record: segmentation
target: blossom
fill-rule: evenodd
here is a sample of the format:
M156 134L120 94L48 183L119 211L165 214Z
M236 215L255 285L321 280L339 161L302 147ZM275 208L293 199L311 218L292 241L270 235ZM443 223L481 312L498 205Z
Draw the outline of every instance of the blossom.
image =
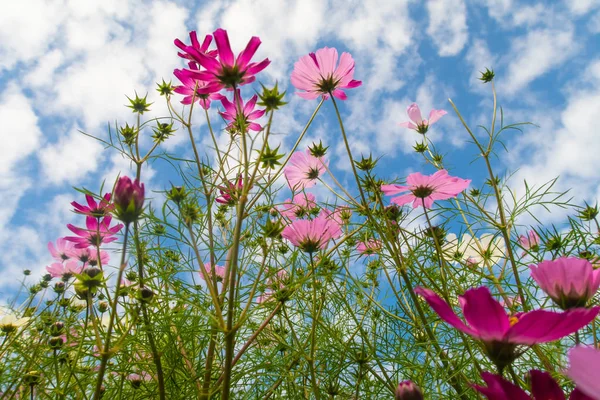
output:
M536 370L531 370L529 374L531 379L531 396L521 388L506 380L501 376L486 372L481 373L482 378L486 384L486 386L473 385L473 388L485 396L488 400L532 400L546 400L550 399L557 400L565 400L565 396L562 389L549 373ZM577 387L570 395L570 400L594 400L594 398L587 396Z
M175 77L181 81L182 85L175 86L173 90L177 93L185 96L181 102L183 104L189 105L197 101L203 109L208 110L212 100L220 100L225 97L217 92L222 88L219 84L206 82L195 78L190 71L198 70L195 64L190 62L189 64L190 70L185 70L175 69L173 73Z
M518 241L519 245L526 250L532 249L531 250L536 252L539 247L540 239L538 235L534 230L530 230L527 235L523 235L519 236ZM522 252L522 256L525 256L526 252Z
M309 188L315 185L316 178L325 173L328 162L324 161L322 157L316 157L312 155L308 149L305 152L299 151L292 154L287 165L284 169L284 173L289 185L293 190Z
M190 70L191 74L197 79L211 83L217 83L224 87L231 88L253 82L256 78L255 75L267 67L271 62L267 59L255 64L250 62L261 43L259 37L252 37L244 50L235 57L230 45L227 31L222 29L217 29L213 34L218 52L218 58L214 58L209 55L199 51L194 53L190 52L189 45L186 50L198 64L207 70Z
M73 274L81 273L83 267L79 265L77 261L73 260L69 260L64 263L56 262L46 267L47 272L54 278L60 277L67 281Z
M27 317L19 318L13 313L9 311L4 311L4 315L0 319L0 331L7 333L11 333L15 331L19 328L24 325L31 319Z
M98 265L98 253L96 249L88 247L89 248L75 248L71 249L68 253L69 257L72 258L77 259L85 265L88 264L92 266ZM106 265L110 260L110 256L108 252L100 250L100 261L102 265Z
M298 193L291 199L286 199L284 202L282 207L278 209L281 215L291 219L300 218L310 213L310 209L311 210L317 207L315 195L311 193Z
M499 302L494 299L486 286L467 290L458 300L468 325L464 323L454 312L451 307L434 292L424 288L418 288L414 291L424 298L440 318L455 328L482 341L489 357L501 369L508 365L518 356L514 351L517 345L532 345L557 340L575 332L592 321L600 311L600 307L571 309L565 312L555 312L543 310L536 310L509 316Z
M566 373L577 385L577 389L586 394L592 399L596 400L600 400L600 350L591 347L577 346L569 351L568 355L569 361L569 367Z
M406 194L392 198L391 202L401 206L413 202L413 209L423 205L427 208L431 208L435 200L443 200L453 198L466 189L470 185L471 180L449 176L447 170L440 170L428 177L417 172L409 175L406 180L407 186L394 184L382 185L381 189L385 195L393 195L407 192L411 192Z
M338 62L338 54L337 49L325 47L300 58L294 65L294 69L291 75L291 82L300 92L296 92L299 96L305 99L314 99L321 96L325 99L329 98L330 94L341 100L348 98L342 89L359 87L363 83L353 79L355 64L351 55L347 52L343 52Z
M256 131L262 131L262 126L254 121L264 116L265 110L254 110L258 98L257 95L252 96L248 102L245 105L240 94L240 89L235 91L233 104L225 97L221 97L221 102L226 112L218 112L225 120L229 122L228 128L237 130L243 133L249 130Z
M505 257L505 248L503 238L492 234L487 233L482 235L481 235L479 239L475 238L470 242L469 257L468 257L473 263L478 264L485 260L491 265L497 264L501 259Z
M175 39L174 44L184 52L182 53L178 52L178 56L196 62L198 54L202 54L207 57L215 58L217 55L217 50L208 50L209 47L212 41L212 35L206 35L201 45L198 40L196 31L191 31L189 34L191 42L191 45L187 45L183 43L180 39Z
M308 253L312 253L320 249L322 250L326 248L330 240L338 238L343 234L340 226L331 215L331 211L323 210L314 220L295 220L285 227L281 234L283 238L287 239L295 246Z
M109 214L113 211L114 205L110 203L111 193L106 193L98 203L91 195L87 194L85 196L88 205L86 206L80 204L74 201L70 204L75 208L75 212L88 216L97 218L101 218Z
M395 391L394 400L423 400L423 395L421 390L416 384L409 380L405 381L399 383Z
M66 225L69 229L78 236L76 237L70 236L65 238L65 239L75 243L75 248L86 248L90 246L99 246L104 243L108 243L117 240L117 236L113 236L124 226L119 224L109 227L112 219L110 216L106 216L100 221L92 217L86 217L86 225L87 229L80 228L70 224Z
M447 112L443 110L431 110L429 115L429 119L422 119L421 111L416 103L412 103L407 109L407 113L411 121L405 122L399 124L400 126L415 130L419 133L424 134L428 131L429 126L436 122L443 116L447 114Z
M144 184L137 179L133 181L127 176L121 176L117 182L114 191L114 195L115 215L122 221L126 223L132 222L138 219L142 212L145 198L145 191Z
M563 309L585 306L590 299L594 296L600 286L600 270L594 270L591 263L587 260L573 257L562 257L555 260L541 262L537 265L531 265L530 268L532 277L544 292L549 295L556 304Z
M217 281L221 281L224 279L225 275L225 270L224 266L214 265L214 269ZM206 263L205 262L203 270L202 267L199 272L200 272L201 279L206 280L204 273L205 268L210 277L212 272L211 268L211 264L210 263Z
M221 196L216 198L215 201L222 204L231 205L235 204L237 200L238 196L241 192L243 187L243 179L241 173L235 183L230 182L232 181L227 182L227 187L219 187L219 189Z
M382 241L378 239L371 238L366 241L360 242L357 246L357 251L364 255L372 255L377 253L381 251L382 247Z
M61 262L67 260L71 257L71 252L74 248L74 244L64 238L59 238L56 242L56 247L53 242L49 242L47 246L50 253L54 259Z

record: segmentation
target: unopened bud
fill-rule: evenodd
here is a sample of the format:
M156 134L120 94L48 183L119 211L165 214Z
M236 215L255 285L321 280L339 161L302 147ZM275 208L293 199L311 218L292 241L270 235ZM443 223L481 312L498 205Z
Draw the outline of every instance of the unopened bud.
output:
M411 381L402 381L397 387L395 393L395 400L423 400L423 395L419 387Z

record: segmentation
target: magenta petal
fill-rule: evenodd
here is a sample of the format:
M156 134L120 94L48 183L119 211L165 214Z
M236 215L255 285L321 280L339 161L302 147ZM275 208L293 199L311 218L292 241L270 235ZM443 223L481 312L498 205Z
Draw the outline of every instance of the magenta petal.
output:
M467 290L460 298L462 299L461 304L465 318L468 324L478 332L477 336L483 340L502 340L506 332L510 327L508 315L500 303L493 298L489 290L485 287L481 287Z
M221 62L223 64L230 67L234 65L234 55L232 51L228 36L227 31L220 28L213 33L218 51L219 59Z
M530 370L532 393L534 399L566 400L563 391L557 383L551 376L549 373L536 370Z
M412 121L417 125L422 123L422 117L421 112L418 105L416 103L412 103L407 109L407 113L411 121Z
M589 396L583 392L578 388L575 388L571 393L569 400L596 400L600 399L598 397L594 398Z
M477 332L460 320L449 305L440 297L436 293L429 289L417 287L415 293L423 297L434 311L440 316L440 318L455 328L470 335L477 336Z
M489 400L531 400L528 394L520 388L512 383L503 379L501 376L495 375L488 372L482 372L480 377L486 382L487 387L478 386L473 384L473 388L483 394Z
M239 55L237 59L237 65L239 69L243 71L246 67L256 52L261 43L260 38L253 36L248 43L246 47Z

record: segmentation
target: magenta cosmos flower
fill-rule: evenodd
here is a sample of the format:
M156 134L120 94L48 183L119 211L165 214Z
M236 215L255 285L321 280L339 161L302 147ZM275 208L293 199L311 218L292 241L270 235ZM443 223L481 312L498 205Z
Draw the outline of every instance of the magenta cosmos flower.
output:
M412 202L413 208L425 205L426 208L431 208L435 200L443 200L453 198L466 189L469 185L471 180L449 176L447 170L440 170L432 175L427 176L417 172L409 175L406 180L407 185L400 185L394 184L382 185L381 189L385 195L393 195L407 192L411 192L392 198L391 202L401 206Z
M69 260L64 263L58 262L52 264L46 267L47 272L54 278L59 277L64 279L62 280L67 280L73 276L73 274L77 274L81 273L83 266L80 266L77 261L73 260Z
M588 302L595 294L600 286L600 270L594 270L591 263L585 259L561 257L555 260L542 262L537 265L530 265L531 276L545 293L549 295L556 304L562 309L566 309L585 306Z
M245 105L242 99L240 93L239 89L235 91L233 104L224 95L221 99L222 104L225 109L225 112L218 112L226 121L229 121L228 128L244 133L250 130L258 132L262 130L262 126L254 121L264 116L265 110L254 110L258 98L255 94Z
M485 396L488 400L533 400L562 400L566 399L562 389L549 373L536 370L530 370L531 386L531 396L521 388L497 375L486 372L482 372L481 376L487 386L474 385L472 387ZM578 388L571 392L569 400L593 400L598 398L589 397Z
M64 238L59 238L56 242L56 246L51 242L48 243L48 249L53 258L58 261L64 261L73 257L70 254L74 247L73 243Z
M267 59L255 64L250 62L261 43L259 37L252 37L244 50L235 57L230 44L227 31L218 28L213 34L217 48L218 55L217 59L201 51L192 53L186 50L200 66L204 67L206 70L194 70L190 71L195 78L210 83L218 83L223 87L232 88L253 82L256 78L255 75L265 69L271 62Z
M284 174L287 180L289 185L292 190L300 190L314 186L318 177L325 173L328 161L324 161L322 157L316 157L312 155L308 149L304 152L298 151L291 156L284 170Z
M418 133L425 134L428 130L429 126L436 122L443 116L447 114L447 112L443 110L431 110L429 115L429 119L423 119L419 108L417 104L413 102L407 109L407 113L411 121L400 123L399 126L405 127L417 131Z
M343 52L338 62L338 53L336 49L325 47L300 58L294 65L294 69L291 75L291 83L301 92L296 92L299 96L305 99L314 99L321 96L326 100L330 94L344 101L347 97L343 89L354 88L360 86L362 82L353 79L355 64L351 55L347 52Z
M214 267L216 278L219 282L223 280L225 276L225 269L223 266L215 265ZM204 263L204 268L209 275L210 276L212 276L211 268L211 264L209 263ZM202 267L199 272L200 272L201 279L206 280Z
M109 214L113 211L114 205L110 203L111 195L110 193L106 193L98 203L91 195L87 194L85 196L87 202L87 206L82 205L74 201L70 204L75 208L75 212L88 216L97 218L101 218Z
M119 224L109 227L112 219L110 216L107 216L99 222L96 218L90 217L86 217L86 225L87 229L80 228L70 224L66 226L78 237L69 236L64 238L74 243L75 243L75 248L84 249L91 246L95 247L117 240L117 236L113 236L124 226Z
M284 201L282 207L278 208L281 215L291 219L301 218L309 213L311 209L317 208L316 199L313 193L298 193L292 199L288 199Z
M173 88L176 93L184 95L184 97L181 103L187 105L197 102L200 104L203 109L208 110L213 100L220 100L225 97L217 92L222 88L220 84L212 82L212 83L207 82L196 79L190 71L199 70L195 63L191 62L189 64L190 70L185 70L175 69L173 73L175 77L181 81L182 84Z
M578 390L588 395L591 399L600 400L600 350L590 347L578 346L570 350L568 355L570 364L566 374L576 383Z
M290 241L295 246L308 253L313 253L320 249L321 250L326 248L330 240L338 238L343 234L340 226L332 217L330 212L326 210L322 210L318 217L312 220L294 220L282 230L282 237Z
M242 192L243 186L243 179L241 173L236 181L237 182L228 181L226 187L218 186L221 196L216 198L215 201L221 204L229 205L231 206L235 204L239 196Z
M119 178L114 189L114 197L113 201L115 206L115 214L122 222L129 223L137 220L143 211L143 207L145 199L145 191L144 184L139 182L136 178L133 182L127 175Z
M574 309L564 312L555 312L543 310L536 310L526 313L520 313L510 317L500 303L493 298L489 290L485 286L468 290L458 299L468 325L464 323L454 312L451 307L434 292L424 288L418 288L414 291L423 297L440 318L455 328L482 341L485 347L487 355L501 370L520 355L515 352L517 344L529 346L539 343L554 341L577 331L592 321L600 310L600 306L589 309L581 308Z
M212 58L216 58L217 54L217 50L208 50L209 47L212 41L212 36L207 34L201 44L198 40L196 31L190 31L189 36L191 41L191 45L187 45L183 43L180 39L175 39L174 43L177 47L183 51L183 53L179 52L178 51L178 55L183 58L189 60L196 62L200 54Z

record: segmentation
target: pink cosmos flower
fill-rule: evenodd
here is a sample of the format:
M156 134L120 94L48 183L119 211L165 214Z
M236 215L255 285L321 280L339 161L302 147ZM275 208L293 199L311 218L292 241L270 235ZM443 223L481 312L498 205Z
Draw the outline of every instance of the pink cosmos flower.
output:
M227 182L227 187L219 187L219 189L221 196L216 198L215 201L221 204L234 205L237 200L239 195L240 195L243 188L243 179L241 173L235 183L231 182L232 181Z
M284 174L287 180L289 185L292 190L300 190L314 186L318 177L325 173L328 161L324 161L322 157L316 157L312 155L308 149L304 152L298 151L291 156L284 170Z
M175 77L181 81L182 85L176 86L174 87L174 91L185 96L181 102L183 104L188 105L197 101L203 109L208 110L210 107L212 100L220 100L225 97L217 92L222 88L218 83L210 83L196 79L190 71L191 69L193 71L198 69L194 62L190 62L189 65L190 70L185 70L175 69L173 73Z
M225 267L217 265L215 265L214 268L216 277L219 282L223 280L225 276ZM204 267L209 275L211 274L211 265L210 263L206 263L205 262ZM203 269L200 269L200 275L203 280L207 280L206 279L204 275Z
M357 246L357 251L363 255L372 255L380 252L382 248L382 241L378 239L371 238L366 241L360 242Z
M458 299L468 325L457 316L449 305L433 291L425 288L418 288L414 291L423 297L440 318L455 328L482 341L488 356L501 370L519 356L515 352L516 345L523 345L530 346L535 344L553 341L574 333L592 321L600 311L600 307L571 309L565 312L555 312L543 310L536 310L526 313L520 313L510 317L500 303L493 298L489 290L485 286L468 290Z
M530 370L531 384L531 396L521 388L499 376L488 372L482 372L481 375L486 384L486 387L473 384L473 388L485 396L488 400L533 400L565 400L565 396L562 389L549 373L536 370ZM594 400L594 398L586 395L578 388L571 392L569 400Z
M58 261L63 261L67 260L71 258L70 251L74 248L74 244L64 238L59 238L56 242L56 246L51 242L48 243L48 249L53 258Z
M385 195L393 195L405 192L411 192L406 194L392 198L391 202L401 206L412 202L413 209L423 205L427 208L431 208L435 200L443 200L453 198L466 189L469 185L471 180L449 176L447 170L440 170L428 177L417 172L409 175L406 180L407 186L394 184L382 185L381 189Z
M594 270L591 263L585 259L561 257L555 260L542 262L537 265L530 265L531 276L545 293L549 295L556 304L563 309L567 309L577 307L584 307L587 303L595 294L600 286L600 270Z
M600 400L600 351L592 347L578 346L569 351L568 357L570 365L566 373L576 384L578 390L588 395L590 399L596 400Z
M234 103L232 103L224 96L220 99L222 104L225 109L225 112L218 112L225 120L229 122L228 128L237 130L244 133L250 130L258 132L262 130L262 126L254 121L264 116L265 110L254 110L258 98L255 94L245 105L242 99L240 93L239 89L235 91L234 98Z
M424 134L428 131L429 126L433 124L439 120L443 116L447 114L447 112L443 110L431 110L429 115L429 119L422 119L421 112L417 104L413 103L407 108L407 112L409 117L411 121L405 122L399 124L400 126L415 130L419 133Z
M330 94L341 100L348 98L342 89L359 87L363 83L353 79L355 64L351 55L347 52L343 52L338 63L338 53L336 49L325 47L300 58L294 65L294 69L291 75L291 82L300 92L296 92L299 96L305 99L314 99L321 96L325 99L329 98Z
M338 238L343 234L340 225L331 216L331 211L323 210L314 220L301 220L297 219L293 221L282 230L282 237L289 240L293 245L308 253L312 253L320 249L322 250L326 248L330 240Z
M315 195L311 193L298 193L292 199L288 199L284 201L283 206L278 209L281 215L286 217L290 219L300 218L309 213L310 210L317 207Z
M66 280L70 278L73 274L77 274L81 273L83 266L80 266L77 261L73 260L67 260L64 264L60 262L54 263L46 267L47 272L54 278L60 277Z
M197 55L201 54L207 57L216 58L217 54L217 50L208 50L209 47L212 41L212 35L206 35L201 45L198 40L196 31L191 31L189 34L191 42L191 45L187 45L183 43L180 39L175 39L174 44L184 52L178 52L178 56L182 57L182 58L196 62L199 56Z
M78 237L69 236L64 238L67 240L75 243L75 248L84 249L91 246L96 247L104 243L108 243L117 240L117 236L113 236L124 226L119 224L109 227L112 219L110 216L106 216L99 223L96 218L90 217L86 217L86 225L87 229L80 228L70 224L66 225L70 230L78 236Z
M218 60L200 51L192 54L187 46L186 51L193 56L194 60L207 70L194 70L190 71L195 78L210 83L214 82L219 84L223 87L232 88L253 82L256 78L255 75L265 69L271 62L267 59L255 64L250 62L261 43L259 37L252 37L244 50L235 57L230 45L227 31L218 28L213 34L216 44L218 52Z
M95 266L98 265L98 254L97 249L90 247L82 249L83 248L74 248L68 252L68 256L74 259L77 259L85 265ZM100 253L100 260L102 265L106 265L110 260L110 256L108 252L101 250Z
M538 235L534 230L530 230L525 237L525 235L519 236L518 241L521 246L526 250L532 249L531 250L536 252L539 247L540 239ZM526 252L522 252L522 257L526 255Z
M269 289L267 290L259 296L257 297L256 302L259 304L265 303L270 301L273 299L274 291L273 291Z
M101 218L111 213L115 205L111 204L110 205L111 193L106 193L98 203L91 195L87 194L85 196L88 205L86 206L80 204L74 201L70 204L75 208L75 212L88 216L97 218Z
M140 183L138 179L132 181L128 176L123 176L118 179L114 189L114 197L113 201L115 206L115 215L124 222L128 223L137 220L143 211L143 207L145 199L145 188L143 183Z

